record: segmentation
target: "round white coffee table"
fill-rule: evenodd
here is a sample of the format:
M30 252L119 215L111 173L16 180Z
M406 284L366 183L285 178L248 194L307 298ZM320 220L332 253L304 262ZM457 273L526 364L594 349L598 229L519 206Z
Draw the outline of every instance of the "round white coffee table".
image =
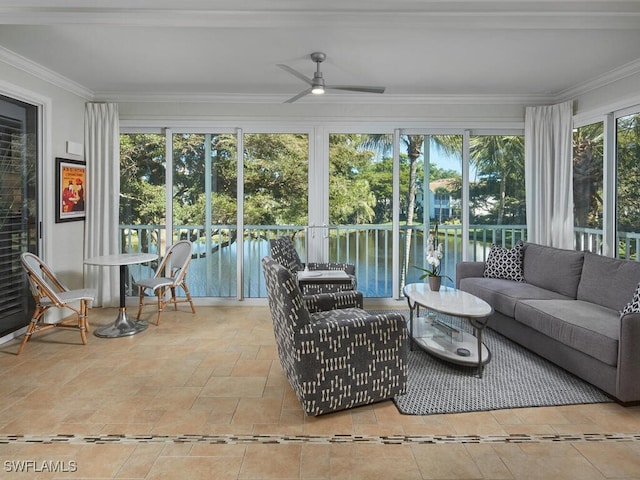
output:
M119 312L115 321L107 325L101 326L94 331L95 336L107 338L115 338L133 335L145 330L149 324L145 321L138 321L129 318L126 312L125 295L126 271L126 266L131 265L150 262L158 258L158 255L146 253L125 253L93 257L85 260L84 263L89 265L104 266L120 266L120 288Z
M430 291L428 284L418 283L405 285L403 293L407 299L410 311L409 328L412 350L414 343L427 352L447 361L462 365L477 365L477 374L481 379L484 365L489 362L491 355L489 350L482 342L482 333L487 324L488 317L493 311L492 307L481 299L469 293L449 287L442 286L438 292ZM470 322L474 330L474 335L465 332L451 323L441 319L437 313L464 319ZM423 318L419 316L420 307L427 309L427 315ZM422 320L417 321L418 316Z

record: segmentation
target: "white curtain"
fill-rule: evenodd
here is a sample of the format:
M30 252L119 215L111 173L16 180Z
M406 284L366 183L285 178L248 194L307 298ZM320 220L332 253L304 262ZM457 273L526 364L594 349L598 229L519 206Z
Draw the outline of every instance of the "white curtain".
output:
M528 241L534 243L560 248L573 249L573 230L574 226L573 207L572 156L572 102L568 101L559 105L527 107L525 118L525 173Z
M85 224L84 245L86 258L119 253L118 249L120 172L119 171L119 121L117 104L101 103L87 103L85 109L85 153L87 168L86 218ZM115 307L119 305L119 267L88 266L86 268L85 282L88 287L96 289L97 295L94 306Z

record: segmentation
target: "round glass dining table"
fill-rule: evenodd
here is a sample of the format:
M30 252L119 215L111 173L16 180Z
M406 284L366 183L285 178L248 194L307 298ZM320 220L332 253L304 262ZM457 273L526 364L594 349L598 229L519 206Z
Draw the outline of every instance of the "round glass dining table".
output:
M94 336L109 338L114 338L133 335L145 330L148 326L147 321L140 321L129 318L126 312L126 294L125 290L127 265L146 263L157 259L159 255L146 253L122 253L92 257L85 260L84 263L88 265L103 266L120 266L120 288L119 311L116 321L98 328L94 331Z

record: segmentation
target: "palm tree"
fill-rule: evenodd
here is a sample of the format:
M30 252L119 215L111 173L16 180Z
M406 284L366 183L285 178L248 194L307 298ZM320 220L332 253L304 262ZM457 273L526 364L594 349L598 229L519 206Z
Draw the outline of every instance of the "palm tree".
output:
M470 158L482 175L491 175L499 179L498 208L496 222L499 226L503 224L505 214L507 185L509 179L516 175L524 179L524 162L522 157L524 153L524 136L517 136L489 135L487 136L473 136L470 141Z
M402 135L401 140L406 146L409 169L408 189L406 201L407 208L406 217L406 226L413 225L416 205L417 187L417 168L418 164L417 160L422 156L425 136L423 135ZM382 152L386 152L393 147L393 140L391 136L386 134L372 134L364 137L362 148L368 148ZM409 267L409 256L412 240L412 230L407 228L405 239L405 246L401 272L400 284L401 288L405 283L407 271Z
M574 211L575 225L581 227L602 228L600 211L603 200L602 196L603 180L603 146L604 130L602 121L597 123L578 128L574 135L573 146L573 169Z

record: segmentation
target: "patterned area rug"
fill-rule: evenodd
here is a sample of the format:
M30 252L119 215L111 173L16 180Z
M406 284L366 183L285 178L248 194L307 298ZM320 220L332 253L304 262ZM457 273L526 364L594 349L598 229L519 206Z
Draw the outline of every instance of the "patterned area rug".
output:
M524 407L598 403L613 401L600 390L570 373L509 340L491 329L485 329L482 340L491 352L491 361L485 365L482 380L476 376L476 367L463 367L443 361L424 352L417 347L408 355L408 393L394 398L394 402L401 413L411 415L424 415L481 411ZM466 331L470 331L465 320L457 325ZM403 311L405 318L409 318L409 311Z

